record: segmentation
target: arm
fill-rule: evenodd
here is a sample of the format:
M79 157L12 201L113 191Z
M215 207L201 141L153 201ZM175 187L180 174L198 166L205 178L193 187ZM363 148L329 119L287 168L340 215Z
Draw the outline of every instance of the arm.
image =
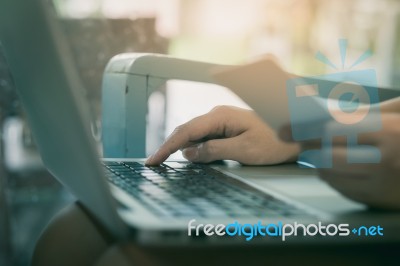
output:
M400 98L396 98L382 103L380 116L373 117L366 122L369 123L382 123L382 127L379 131L364 133L358 135L358 145L369 145L378 148L380 152L380 161L377 163L350 163L346 160L349 153L361 157L366 155L366 150L361 146L348 147L347 138L341 137L334 137L332 151L333 167L326 169L318 169L320 178L322 179L345 196L356 201L366 204L372 207L400 210L400 178L399 178L400 166ZM286 126L281 130L280 135L281 139L291 143L293 142L290 126ZM301 150L318 149L321 144L317 141L313 140L301 143ZM341 132L340 125L336 123L328 123L323 125L325 132ZM362 125L359 132L363 132Z
M385 101L380 104L380 108L381 112L393 112L400 113L400 97L398 97L393 99Z
M299 146L296 144L288 144L283 142L278 139L273 131L252 111L228 106L220 106L215 108L210 112L202 116L198 117L179 127L168 137L164 144L160 147L156 153L149 157L146 163L149 165L156 165L161 163L167 159L170 155L180 149L183 151L184 157L193 162L206 163L218 160L228 159L237 161L244 164L263 165L294 161L299 151Z

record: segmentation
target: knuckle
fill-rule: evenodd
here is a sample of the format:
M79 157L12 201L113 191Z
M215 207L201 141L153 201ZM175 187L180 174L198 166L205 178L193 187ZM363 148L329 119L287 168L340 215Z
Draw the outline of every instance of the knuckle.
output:
M211 111L211 112L220 113L224 113L231 109L231 107L226 105L217 105L219 106L215 106Z
M178 126L173 130L173 134L176 134L181 132L184 131L185 127L185 124L183 124Z
M218 159L216 153L215 145L211 142L208 141L201 144L200 143L199 150L200 151L199 154L198 161L206 163L214 161Z
M212 142L208 141L209 142L206 142L202 144L204 153L209 156L210 155L215 154L215 146Z
M230 106L224 105L221 105L214 107L210 113L214 118L212 123L214 123L214 128L220 129L217 131L224 131L221 129L225 128L225 125L228 124L232 115L232 107Z

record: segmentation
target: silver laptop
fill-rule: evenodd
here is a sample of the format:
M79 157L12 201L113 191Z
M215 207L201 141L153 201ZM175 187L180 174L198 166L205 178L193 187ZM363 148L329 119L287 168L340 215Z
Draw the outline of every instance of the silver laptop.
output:
M44 1L3 0L0 4L0 38L21 99L45 165L60 182L71 191L96 219L117 239L131 239L147 245L169 245L185 243L245 244L253 226L259 223L275 224L277 232L272 229L271 235L279 233L279 225L299 223L306 225L322 223L346 223L350 237L329 236L299 237L305 233L299 230L297 238L291 234L290 241L321 241L327 243L331 241L392 241L398 239L397 226L400 216L394 213L373 213L364 206L345 199L318 179L312 169L299 169L296 164L270 167L244 167L232 162L210 165L201 165L175 161L169 161L157 167L145 167L142 159L99 159L90 129L87 108L79 79L71 61L71 57L53 14ZM228 226L235 223L243 226L243 231L238 230L234 236L219 236L216 232L210 237L204 229L205 224ZM382 226L386 234L373 237L360 237L349 230L363 226ZM282 241L281 237L258 237L251 239L252 243L277 243Z

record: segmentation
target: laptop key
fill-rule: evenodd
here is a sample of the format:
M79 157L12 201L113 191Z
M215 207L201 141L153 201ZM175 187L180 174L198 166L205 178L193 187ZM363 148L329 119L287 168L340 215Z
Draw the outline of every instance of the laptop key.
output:
M119 166L122 164L119 162L107 161L103 161L102 164L106 166Z

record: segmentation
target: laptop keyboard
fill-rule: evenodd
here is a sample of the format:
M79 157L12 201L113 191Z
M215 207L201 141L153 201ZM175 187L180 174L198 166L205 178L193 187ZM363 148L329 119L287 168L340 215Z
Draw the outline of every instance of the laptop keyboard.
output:
M190 218L199 217L209 218L228 217L236 218L241 217L268 217L287 218L298 214L306 215L305 210L299 209L270 195L264 193L246 184L224 174L206 165L174 162L167 162L159 166L146 166L137 162L103 162L106 169L106 176L110 182L125 191L157 215L173 217L186 217Z

